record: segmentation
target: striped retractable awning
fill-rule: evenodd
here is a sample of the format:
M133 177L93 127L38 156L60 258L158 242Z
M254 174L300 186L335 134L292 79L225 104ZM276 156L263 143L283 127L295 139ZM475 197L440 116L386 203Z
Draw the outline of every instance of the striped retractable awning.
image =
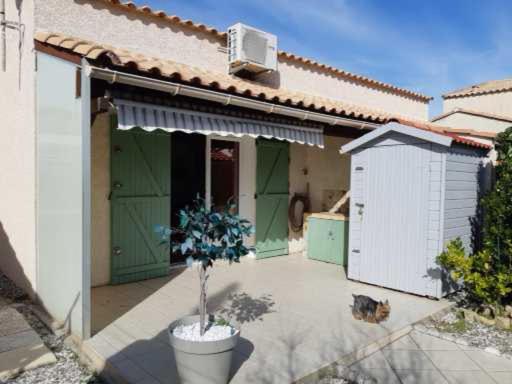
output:
M147 131L152 131L160 129L169 132L180 131L188 133L199 133L207 135L213 134L223 136L233 136L240 137L245 136L271 138L323 148L323 129L283 124L278 124L255 120L239 118L174 108L119 99L115 99L113 104L117 107L118 123L118 129L127 130L137 127Z

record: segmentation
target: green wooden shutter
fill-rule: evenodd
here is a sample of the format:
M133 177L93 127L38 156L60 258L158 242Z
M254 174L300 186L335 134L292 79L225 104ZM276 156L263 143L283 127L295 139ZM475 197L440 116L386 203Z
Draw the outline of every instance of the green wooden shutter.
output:
M169 225L170 215L170 135L158 132L147 133L141 130L122 131L113 129L111 139L111 241L112 245L111 262L111 283L116 284L130 282L167 275L169 270L169 248L159 245L160 240L154 231L155 224Z
M287 217L289 194L289 146L288 142L282 142L259 139L257 143L257 183L256 188L257 192L256 199L256 258L263 258L288 254L288 217Z

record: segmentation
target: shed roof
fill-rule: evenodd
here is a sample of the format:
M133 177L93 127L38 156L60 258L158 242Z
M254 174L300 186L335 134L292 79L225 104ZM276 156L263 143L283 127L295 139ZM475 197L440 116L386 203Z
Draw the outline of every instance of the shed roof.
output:
M279 57L306 65L311 68L315 68L346 79L364 84L371 88L379 89L401 95L424 102L428 102L433 99L432 97L400 87L346 71L326 64L321 63L309 58L283 51L278 51ZM190 20L183 19L175 15L169 15L165 12L161 10L154 10L148 6L138 6L134 1L108 0L88 0L86 1L102 2L115 7L126 12L154 17L168 22L172 24L196 30L208 34L217 39L225 45L227 38L227 33L201 23Z
M396 122L391 122L381 126L373 131L354 140L341 147L341 153L347 153L363 146L371 141L388 133L389 132L395 132L399 133L443 146L450 147L454 142L477 148L485 149L489 149L490 146L467 139L461 138L454 134L440 131L438 132Z

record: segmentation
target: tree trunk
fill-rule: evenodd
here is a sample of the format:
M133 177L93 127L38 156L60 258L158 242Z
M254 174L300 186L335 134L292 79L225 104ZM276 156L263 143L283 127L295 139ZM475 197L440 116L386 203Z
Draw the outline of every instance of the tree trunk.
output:
M200 326L200 335L203 336L206 330L207 322L206 323L207 311L207 302L206 298L207 290L207 280L208 276L207 271L207 267L201 265L200 270L200 297L199 304Z

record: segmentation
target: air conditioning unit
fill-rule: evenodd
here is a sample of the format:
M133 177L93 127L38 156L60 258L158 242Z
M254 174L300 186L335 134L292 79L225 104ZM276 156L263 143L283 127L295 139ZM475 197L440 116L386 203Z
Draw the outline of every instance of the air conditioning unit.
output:
M235 73L244 70L254 73L258 73L277 70L277 37L273 35L248 26L241 23L237 23L228 29L228 44L229 66L229 73Z

